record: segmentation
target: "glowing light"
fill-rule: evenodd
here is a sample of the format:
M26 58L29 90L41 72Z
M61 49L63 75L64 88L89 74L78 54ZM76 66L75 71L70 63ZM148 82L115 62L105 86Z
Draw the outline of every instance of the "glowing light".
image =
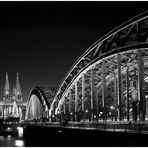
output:
M17 127L18 131L19 134L23 134L23 127Z
M9 127L6 129L9 131L12 129Z
M22 140L16 140L15 142L15 146L19 146L18 147L24 146L24 141Z
M103 112L100 112L100 114L103 114Z
M110 109L115 109L114 106L110 106Z
M11 135L8 135L7 138L7 140L11 140Z
M87 113L88 111L89 110L84 111Z

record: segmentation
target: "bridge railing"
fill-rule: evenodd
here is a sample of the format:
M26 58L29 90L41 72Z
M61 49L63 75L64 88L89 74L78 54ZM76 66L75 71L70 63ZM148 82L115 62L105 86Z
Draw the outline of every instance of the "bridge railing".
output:
M68 128L73 128L89 130L94 130L109 131L120 132L124 132L141 133L148 133L148 122L138 122L140 121L134 122L130 121L126 122L122 122L118 121L120 122L99 122L83 123L84 122L76 123L73 122L67 123L68 124L61 127Z
M148 121L142 122L136 121L138 122L130 121L123 121L125 122L119 121L113 121L107 122L103 121L101 122L69 122L65 124L61 124L60 122L30 122L24 123L27 124L37 126L47 126L52 127L69 128L79 129L88 130L96 130L105 131L120 132L124 132L137 133L141 133L148 134Z

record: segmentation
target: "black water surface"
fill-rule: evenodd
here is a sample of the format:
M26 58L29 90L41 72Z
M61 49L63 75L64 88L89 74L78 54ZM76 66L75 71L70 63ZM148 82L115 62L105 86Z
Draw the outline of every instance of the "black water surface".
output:
M30 147L51 147L49 146L56 147L106 147L120 147L135 146L133 147L140 146L148 146L148 141L147 143L148 135L140 134L128 133L110 132L98 131L90 130L70 129L67 128L51 127L35 126L31 125L33 126L28 126L24 129L24 133L23 137L19 137L16 133L14 134L8 133L4 134L0 133L0 146L7 147L17 146L15 142L21 142L24 144L21 146Z
M100 146L109 147L116 146L120 147L125 146L148 146L148 141L147 143L148 135L131 133L108 132L100 131L89 130L71 129L54 127L41 127L35 126L37 127L30 127L26 128L26 132L24 132L29 134L24 135L24 138L26 142L26 146L53 146L58 147L62 146L67 147L96 147Z

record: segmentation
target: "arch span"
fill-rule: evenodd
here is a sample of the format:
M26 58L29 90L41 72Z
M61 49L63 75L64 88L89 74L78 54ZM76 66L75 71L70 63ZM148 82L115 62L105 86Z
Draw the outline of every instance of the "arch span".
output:
M26 120L30 120L40 118L46 118L48 117L48 113L51 103L53 100L55 94L57 90L57 88L47 87L49 88L41 87L36 87L32 89L29 95L27 103L26 116Z
M74 120L82 119L84 120L86 116L90 121L97 120L101 117L104 121L109 117L116 114L119 120L130 120L130 118L137 121L137 114L140 120L145 120L145 116L147 112L146 102L147 96L147 91L148 67L147 63L148 59L148 12L144 12L146 13L141 14L128 21L116 28L100 39L95 43L76 61L72 67L68 72L62 82L56 94L52 103L49 111L49 115L56 114L56 115L64 113L64 114L68 113Z

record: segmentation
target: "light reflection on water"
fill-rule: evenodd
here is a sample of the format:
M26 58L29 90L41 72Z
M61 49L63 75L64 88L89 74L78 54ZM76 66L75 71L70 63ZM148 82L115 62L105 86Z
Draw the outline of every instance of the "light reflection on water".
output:
M14 127L12 127L8 126L10 127L5 127L5 132L1 133L0 131L0 148L1 146L4 147L15 147L13 146L18 147L24 147L25 145L25 141L23 139L23 131L24 131L23 127L18 126L17 128L16 126L17 131L18 132L16 132Z
M18 147L24 147L25 145L25 144L24 140L20 139L18 138L20 137L9 135L0 135L0 148L1 146L4 147L15 147L13 146Z
M24 144L24 141L22 140L16 140L15 142L15 146L21 147L22 146L23 148Z
M11 135L8 135L7 138L7 140L11 140Z
M4 140L4 136L1 135L0 137L0 141L3 140Z

